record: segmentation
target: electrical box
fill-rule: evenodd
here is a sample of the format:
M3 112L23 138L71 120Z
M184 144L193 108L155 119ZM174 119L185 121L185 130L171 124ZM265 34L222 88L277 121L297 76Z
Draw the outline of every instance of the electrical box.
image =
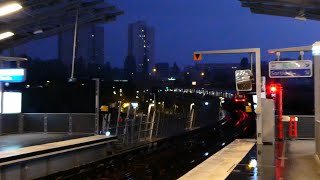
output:
M275 113L274 100L272 99L268 99L262 98L262 105L263 109L262 114L262 140L264 144L274 144L275 138Z

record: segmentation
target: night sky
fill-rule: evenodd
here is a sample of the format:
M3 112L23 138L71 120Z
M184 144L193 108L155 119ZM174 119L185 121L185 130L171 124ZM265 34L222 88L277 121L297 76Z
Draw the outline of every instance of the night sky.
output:
M124 15L118 17L117 21L109 23L105 25L105 54L106 60L110 61L112 66L122 67L124 59L127 54L127 33L128 24L140 20L144 20L151 26L155 27L156 62L176 62L181 66L193 64L192 55L194 51L205 50L258 47L262 47L262 60L269 60L274 59L274 56L266 54L267 49L296 46L309 45L320 39L319 31L320 27L319 22L313 21L299 21L291 18L252 14L248 8L243 8L238 0L163 0L159 1L149 0L109 0L107 1L124 11ZM19 48L19 52L25 51L34 57L39 57L43 59L57 58L57 38L55 37L33 43L30 43ZM240 59L243 55L237 56L218 56L204 57L204 63L213 62L240 62ZM291 56L299 56L295 54Z

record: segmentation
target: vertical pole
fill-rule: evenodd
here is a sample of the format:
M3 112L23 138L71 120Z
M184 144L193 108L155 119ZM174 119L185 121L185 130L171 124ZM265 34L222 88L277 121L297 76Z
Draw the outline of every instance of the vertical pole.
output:
M154 110L151 124L150 137L149 138L151 142L152 138L152 137L154 125L156 113L156 104L157 106L156 102L157 104L155 95L154 93Z
M140 142L140 141L141 127L143 119L143 114L141 113L140 123L139 124L138 137L138 142Z
M190 107L190 112L191 116L190 114L190 120L189 129L191 130L193 125L194 115L194 104L191 104Z
M131 125L131 144L133 143L135 128L135 124L136 116L136 112L137 108L134 108L134 114Z
M73 80L74 78L74 74L75 58L76 49L77 37L78 21L79 14L78 9L76 13L75 25L74 32L73 47L72 62L71 78L69 79Z
M95 81L95 91L96 89L95 93L96 91L95 96L95 134L99 134L99 107L100 101L99 103L100 89L100 79L94 79Z
M2 133L2 128L3 112L3 108L4 110L3 105L3 101L4 97L3 99L4 91L4 86L3 82L0 82L0 97L1 95L0 104L0 136ZM3 68L4 66L4 61L0 61L0 67Z
M3 82L0 82L0 95L1 97L0 102L1 100L0 104L1 108L0 106L0 112L1 110L0 115L0 136L2 133L2 127L3 113L3 93L4 95L3 90L4 92Z
M279 132L278 136L280 140L284 140L284 136L282 135L284 135L283 126L282 117L283 119L283 94L282 85L278 85L279 90L278 103L278 114L279 120L278 124Z
M252 73L253 69L253 53L250 53L250 65L251 69L250 67Z
M130 105L128 106L127 115L125 119L125 124L124 129L123 133L124 131L123 136L124 136L123 139L123 143L125 143L128 138L128 131L127 133L128 129L128 125L129 117L131 106Z
M314 100L315 106L314 104L315 112L315 135L316 149L316 153L318 156L319 158L320 152L320 147L319 143L320 139L319 134L320 128L320 56L314 56L314 86L315 102Z
M106 131L106 127L108 115L106 112L103 116L102 125L102 134L105 134L107 130Z
M111 114L110 112L108 115L107 125L106 130L106 132L109 131L110 126Z
M257 102L256 114L257 138L257 144L263 144L262 137L263 132L262 134L263 129L262 124L262 118L261 93L261 59L260 49L256 49L255 53L256 57L256 84Z
M158 135L159 127L160 120L160 116L161 112L159 111L158 110L158 115L157 124L155 137L159 136Z
M44 132L47 133L48 131L48 117L46 116L48 116L45 112L44 117Z
M73 130L71 129L73 129L72 126L72 114L69 114L69 132L71 135Z
M121 109L122 103L120 100L118 110L118 115L116 121L116 134L115 132L116 136L118 135L119 121L121 113Z

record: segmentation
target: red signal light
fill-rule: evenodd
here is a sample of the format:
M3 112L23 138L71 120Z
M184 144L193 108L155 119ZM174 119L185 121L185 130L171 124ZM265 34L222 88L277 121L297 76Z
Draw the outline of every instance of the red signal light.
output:
M270 89L272 93L273 91L273 93L277 91L277 88L274 86L273 85Z

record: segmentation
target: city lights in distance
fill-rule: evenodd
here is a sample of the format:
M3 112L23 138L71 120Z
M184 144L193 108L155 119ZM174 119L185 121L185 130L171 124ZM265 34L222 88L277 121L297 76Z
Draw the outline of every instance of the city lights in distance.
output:
M22 9L22 5L18 3L10 3L12 4L7 4L2 6L1 8L0 6L0 17L3 16L7 15L14 12L18 11Z
M138 107L138 103L131 103L131 104L133 108L137 108Z

